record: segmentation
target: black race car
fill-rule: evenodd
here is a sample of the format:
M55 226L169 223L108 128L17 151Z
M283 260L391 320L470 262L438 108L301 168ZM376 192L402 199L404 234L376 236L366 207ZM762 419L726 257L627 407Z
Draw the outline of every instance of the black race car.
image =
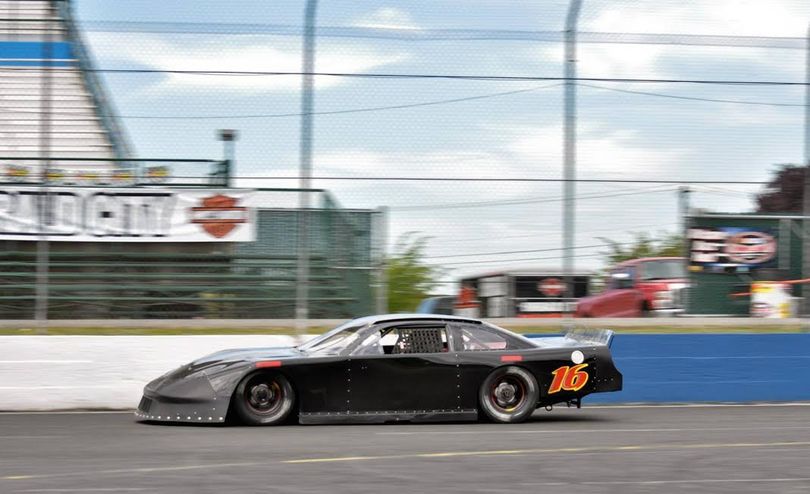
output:
M441 315L394 315L364 317L350 321L298 347L225 350L202 358L161 376L147 385L135 416L141 421L210 423L223 422L230 416L248 425L280 424L295 416L300 423L375 423L405 421L476 420L481 414L494 422L520 422L529 417L536 408L562 403L579 407L584 396L596 392L619 391L622 387L622 376L613 364L609 348L613 333L606 330L571 332L561 337L526 338L480 320Z

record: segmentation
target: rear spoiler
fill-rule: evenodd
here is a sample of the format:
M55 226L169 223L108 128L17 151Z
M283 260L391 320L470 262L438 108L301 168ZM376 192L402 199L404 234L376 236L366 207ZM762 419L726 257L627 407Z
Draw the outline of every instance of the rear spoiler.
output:
M603 329L573 329L565 333L564 337L587 345L606 346L610 347L615 333L611 330Z

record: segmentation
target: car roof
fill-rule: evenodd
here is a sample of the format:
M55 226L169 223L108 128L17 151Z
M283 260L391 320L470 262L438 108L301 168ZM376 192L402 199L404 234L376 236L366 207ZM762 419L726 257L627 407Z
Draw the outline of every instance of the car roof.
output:
M481 321L477 319L457 316L437 314L404 313L402 314L388 314L368 316L355 319L354 322L361 323L373 323L388 322L402 320L412 320L437 321L448 320L481 323Z

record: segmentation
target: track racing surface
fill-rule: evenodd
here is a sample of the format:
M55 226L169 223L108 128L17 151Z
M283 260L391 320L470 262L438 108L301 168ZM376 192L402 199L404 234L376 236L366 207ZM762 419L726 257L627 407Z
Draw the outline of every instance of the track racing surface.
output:
M515 425L473 424L245 427L179 426L135 424L130 413L82 413L0 414L0 493L84 493L257 493L508 492L623 493L646 492L759 492L802 493L810 491L810 405L793 405L649 407L597 407L536 412L531 421Z

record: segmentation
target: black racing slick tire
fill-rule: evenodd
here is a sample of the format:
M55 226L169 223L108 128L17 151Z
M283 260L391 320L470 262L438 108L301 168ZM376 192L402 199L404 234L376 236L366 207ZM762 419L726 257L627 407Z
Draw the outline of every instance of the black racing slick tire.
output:
M289 418L295 403L295 393L291 384L285 377L279 374L261 372L248 375L239 382L233 397L233 406L239 419L246 425L276 425L284 422Z
M535 411L539 397L539 386L533 374L522 367L511 366L498 368L491 372L481 385L479 392L480 409L490 421L502 423L516 423L525 421Z

